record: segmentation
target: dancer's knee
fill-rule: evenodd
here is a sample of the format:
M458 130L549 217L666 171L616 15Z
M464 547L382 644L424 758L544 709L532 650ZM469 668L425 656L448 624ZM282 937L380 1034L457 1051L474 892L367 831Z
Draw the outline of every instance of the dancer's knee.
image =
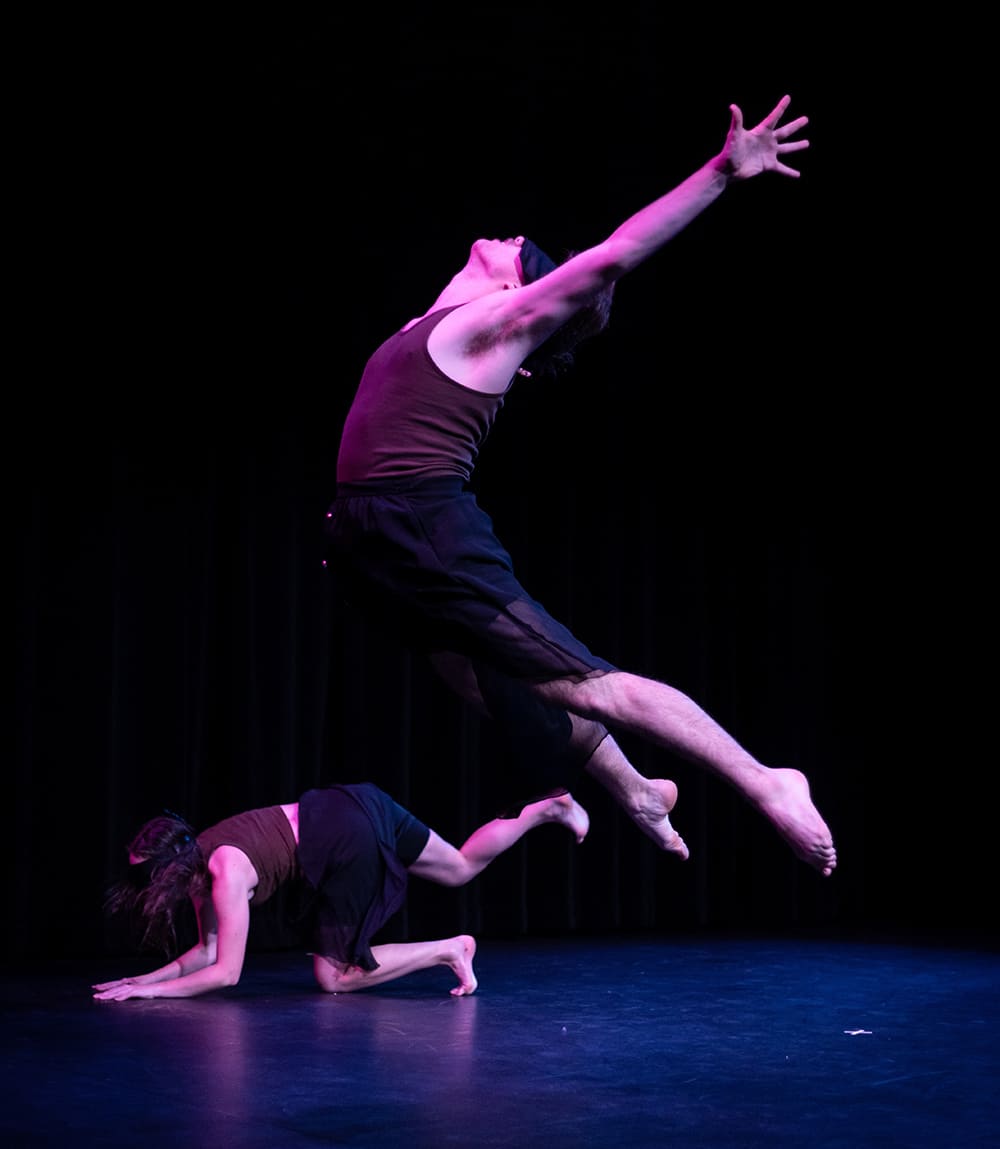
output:
M315 979L320 988L326 993L338 993L351 992L361 987L366 977L365 972L358 967L344 964L324 955L314 955L313 967Z
M418 858L409 866L409 873L440 885L451 887L461 886L469 882L475 874L470 862L461 851L432 830L425 846Z
M579 718L600 721L605 717L609 695L618 687L610 680L620 676L616 671L577 681L573 679L558 679L536 684L531 689L547 703L558 705Z

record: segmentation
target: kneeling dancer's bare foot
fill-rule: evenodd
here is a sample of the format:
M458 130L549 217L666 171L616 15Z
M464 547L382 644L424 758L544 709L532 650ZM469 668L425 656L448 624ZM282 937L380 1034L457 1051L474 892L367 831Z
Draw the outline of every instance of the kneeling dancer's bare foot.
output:
M475 939L469 935L459 935L449 940L451 944L445 962L454 972L459 984L450 990L451 996L467 996L475 993L478 983L473 970L473 960L477 949Z

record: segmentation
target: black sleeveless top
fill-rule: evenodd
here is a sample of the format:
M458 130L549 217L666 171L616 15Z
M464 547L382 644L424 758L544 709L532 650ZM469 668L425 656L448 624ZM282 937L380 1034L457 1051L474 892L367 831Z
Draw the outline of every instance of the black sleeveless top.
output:
M337 463L337 482L361 483L377 479L425 476L455 475L469 481L482 444L503 404L504 394L484 394L453 381L438 368L426 350L430 331L456 307L447 307L423 318L408 329L397 332L378 348L367 363L343 429Z
M227 818L199 834L197 840L206 859L221 845L232 845L244 852L253 865L258 877L258 884L254 892L253 905L257 906L268 900L280 886L301 877L295 838L287 818L280 806L272 806L244 812Z

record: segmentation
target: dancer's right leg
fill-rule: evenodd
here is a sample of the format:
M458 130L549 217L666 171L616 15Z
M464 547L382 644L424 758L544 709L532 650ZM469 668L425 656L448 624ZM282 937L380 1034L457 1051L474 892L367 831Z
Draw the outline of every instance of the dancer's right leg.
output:
M616 671L579 682L566 679L537 684L534 688L542 697L574 713L641 738L703 767L733 786L771 822L799 859L825 875L833 873L837 860L832 834L812 801L806 776L796 769L767 767L756 759L689 697L667 684L622 671ZM624 785L623 794L632 796L632 805L622 803L647 834L660 822L656 806L662 804L647 793L636 816L633 790L637 783L626 773L624 783L615 774L614 763L606 782L602 762L593 760L587 769L611 790Z

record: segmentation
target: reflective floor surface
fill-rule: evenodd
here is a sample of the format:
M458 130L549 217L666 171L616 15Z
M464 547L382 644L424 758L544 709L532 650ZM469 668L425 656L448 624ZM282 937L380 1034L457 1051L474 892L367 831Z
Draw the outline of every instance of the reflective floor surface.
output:
M330 1146L400 1149L577 1148L583 1146L844 1149L966 1149L1000 1145L1000 953L988 943L828 938L669 937L643 936L480 942L476 965L480 988L472 998L451 998L449 971L433 969L361 994L328 996L313 988L309 960L299 953L251 954L242 982L232 989L197 999L97 1003L90 998L89 983L149 967L101 960L10 972L4 976L1 1144L7 1149L41 1146L248 1149Z

